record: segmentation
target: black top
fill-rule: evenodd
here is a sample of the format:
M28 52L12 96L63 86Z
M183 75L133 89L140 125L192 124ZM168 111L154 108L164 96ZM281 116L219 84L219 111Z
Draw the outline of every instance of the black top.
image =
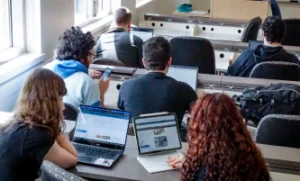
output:
M254 49L249 48L242 53L232 65L230 65L227 71L227 74L231 76L249 77L251 72L255 65L261 63L261 62L274 61L280 61L287 62L296 63L300 65L300 62L298 58L294 55L287 52L281 47L270 47L263 45L259 45Z
M130 35L130 33L120 28L116 28L116 29L107 33L105 33L98 37L97 43L96 46L96 58L109 58L117 60L120 60L125 66L130 67L137 67L144 68L142 62L142 50L143 40L137 36L133 35Z
M143 114L161 112L173 112L177 114L179 125L181 125L181 122L185 113L190 107L190 106L197 98L196 92L187 84L182 82L177 81L174 79L165 75L164 73L156 72L150 72L145 75L124 82L121 87L119 96L118 105L119 109L125 110L131 112L133 117Z
M48 135L46 128L36 127L30 128L22 123L15 123L2 134L0 136L0 181L34 181L38 177L38 173L43 160L45 156L54 143L55 139Z

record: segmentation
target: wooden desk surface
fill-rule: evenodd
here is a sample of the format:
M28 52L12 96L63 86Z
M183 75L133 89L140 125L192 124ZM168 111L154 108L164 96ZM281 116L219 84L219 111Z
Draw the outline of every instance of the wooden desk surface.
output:
M110 169L106 169L99 167L92 166L80 164L77 165L76 168L71 169L70 171L75 174L88 179L105 180L119 181L140 180L151 181L180 180L180 172L177 170L170 171L153 174L148 173L141 164L137 161L137 157L138 153L135 138L132 136L128 136L125 153L119 161ZM300 150L291 148L278 147L267 145L262 145L258 144L258 146L261 150L271 170L274 168L278 169L272 173L273 181L277 181L290 180L290 179L281 179L284 178L291 178L291 180L300 180L300 176L293 173L289 173L284 170L282 174L277 172L281 172L281 166L285 169L292 166L294 170L300 170ZM187 143L183 143L182 153L184 153L187 149Z

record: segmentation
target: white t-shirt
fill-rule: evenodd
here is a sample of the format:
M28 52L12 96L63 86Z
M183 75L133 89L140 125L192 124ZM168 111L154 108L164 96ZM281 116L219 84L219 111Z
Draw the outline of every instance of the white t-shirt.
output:
M98 80L93 80L88 74L81 72L77 72L68 77L64 79L66 86L67 90L67 94L64 96L63 100L64 102L72 105L78 109L80 104L89 105L95 104L95 103L100 101L100 92L98 86ZM99 105L100 107L100 102Z

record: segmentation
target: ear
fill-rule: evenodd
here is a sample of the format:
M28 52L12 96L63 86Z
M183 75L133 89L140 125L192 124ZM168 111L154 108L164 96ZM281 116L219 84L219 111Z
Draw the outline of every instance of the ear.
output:
M144 58L142 58L142 62L145 69L146 67L146 63Z
M170 67L172 63L172 57L170 57L168 61L167 66Z

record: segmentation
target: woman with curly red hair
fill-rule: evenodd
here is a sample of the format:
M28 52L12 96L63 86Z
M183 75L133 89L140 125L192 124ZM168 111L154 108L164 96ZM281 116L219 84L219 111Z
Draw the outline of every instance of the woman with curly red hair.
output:
M205 94L204 96L198 99L192 110L188 128L188 142L189 146L185 157L171 158L168 159L168 164L174 168L182 168L182 181L267 181L271 180L268 169L260 151L252 140L245 124L233 100L225 94Z

